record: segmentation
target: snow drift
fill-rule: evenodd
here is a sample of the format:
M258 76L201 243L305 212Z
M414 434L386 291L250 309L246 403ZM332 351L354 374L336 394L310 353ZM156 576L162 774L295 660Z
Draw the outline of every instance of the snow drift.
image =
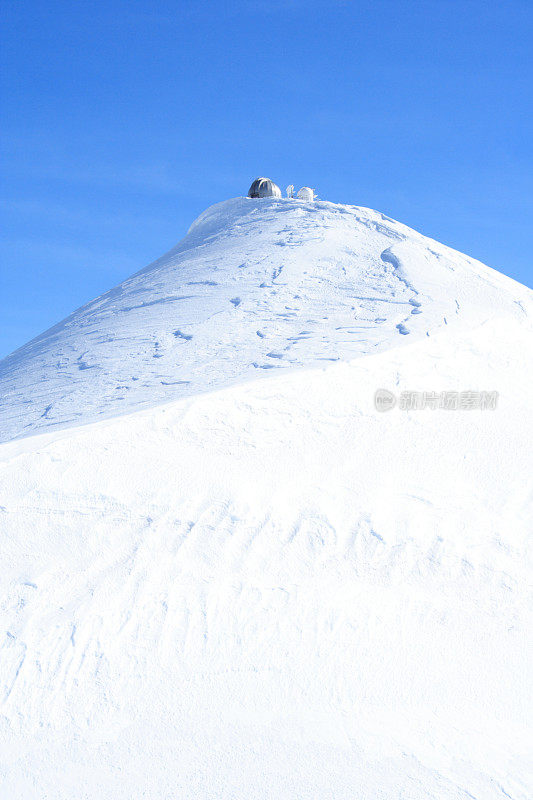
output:
M208 209L174 250L0 362L0 507L3 639L0 648L0 771L9 798L377 798L528 798L533 787L527 752L530 624L527 541L533 515L531 426L532 293L506 277L371 210L313 201L238 198ZM375 410L372 397L379 387L394 392L497 391L496 410Z
M55 427L84 422L255 378L264 371L317 366L372 354L436 334L445 325L457 332L501 319L521 321L531 318L531 292L508 278L373 211L323 202L240 198L214 206L202 214L176 248L128 280L92 302L0 362L0 441Z

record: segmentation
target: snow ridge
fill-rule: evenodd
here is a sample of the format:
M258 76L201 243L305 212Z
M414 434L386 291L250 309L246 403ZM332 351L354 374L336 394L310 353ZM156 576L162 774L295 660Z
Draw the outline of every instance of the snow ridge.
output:
M492 271L371 210L316 201L238 198L211 207L194 222L185 238L170 252L0 362L0 441L55 427L79 424L256 378L272 370L321 367L335 361L345 361L399 346L402 340L435 334L445 323L473 326L495 314L513 317L520 315L519 301L531 319L531 294L510 279L494 281Z

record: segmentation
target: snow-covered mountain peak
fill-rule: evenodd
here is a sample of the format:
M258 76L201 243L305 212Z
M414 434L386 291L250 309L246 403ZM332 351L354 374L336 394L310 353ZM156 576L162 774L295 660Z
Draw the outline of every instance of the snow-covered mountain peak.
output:
M529 739L530 568L533 354L531 291L482 265L368 209L312 201L238 198L206 210L175 249L0 362L1 438L0 453L0 772L4 798L115 800L326 798L437 800L526 800L533 796ZM379 388L399 401L384 414L373 402ZM483 393L495 399L486 406L471 401ZM402 402L412 396L423 397L421 406Z
M258 377L274 371L326 365L336 361L347 361L435 335L444 326L471 328L500 316L531 320L531 293L511 280L385 216L369 209L317 201L236 198L208 208L192 225L184 239L174 249L0 362L1 441L53 427L86 422Z

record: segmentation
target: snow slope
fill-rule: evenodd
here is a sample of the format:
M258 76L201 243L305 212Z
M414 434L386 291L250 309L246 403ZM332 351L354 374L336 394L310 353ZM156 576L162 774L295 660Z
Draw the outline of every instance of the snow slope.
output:
M405 800L530 798L533 788L529 743L531 622L529 539L533 520L531 399L533 350L531 292L499 274L372 211L318 202L236 200L208 209L174 251L1 362L3 439L0 449L0 609L0 780L5 798L50 800L132 798ZM373 395L379 387L394 391L498 390L496 410L374 410Z
M305 203L297 200L236 198L206 210L175 249L106 294L92 302L0 362L0 441L49 428L94 420L256 377L263 372L352 359L398 345L400 340L435 334L445 323L463 330L499 316L519 320L531 315L531 292L513 281L371 210L322 202Z

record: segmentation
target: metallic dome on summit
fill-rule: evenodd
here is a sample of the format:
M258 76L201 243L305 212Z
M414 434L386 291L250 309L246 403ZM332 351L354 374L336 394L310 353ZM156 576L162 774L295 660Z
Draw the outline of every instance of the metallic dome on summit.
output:
M252 183L248 192L248 197L253 198L259 198L272 197L281 198L281 190L271 179L263 177L259 177Z

